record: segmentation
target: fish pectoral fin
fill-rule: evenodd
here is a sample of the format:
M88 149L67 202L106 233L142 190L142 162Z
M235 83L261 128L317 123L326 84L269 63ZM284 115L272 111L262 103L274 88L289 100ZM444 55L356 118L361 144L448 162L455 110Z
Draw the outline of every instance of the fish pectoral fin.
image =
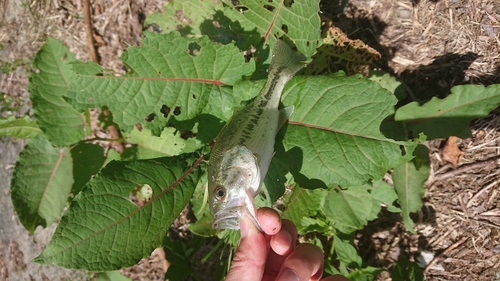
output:
M292 105L287 107L286 107L279 110L278 129L279 130L287 121L293 112L294 110L294 106Z

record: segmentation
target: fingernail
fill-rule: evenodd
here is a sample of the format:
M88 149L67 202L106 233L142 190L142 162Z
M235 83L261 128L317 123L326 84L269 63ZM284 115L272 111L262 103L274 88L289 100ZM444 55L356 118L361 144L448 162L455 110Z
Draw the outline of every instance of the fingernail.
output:
M276 280L279 281L299 281L299 278L296 272L293 270L289 268L288 268L284 270Z

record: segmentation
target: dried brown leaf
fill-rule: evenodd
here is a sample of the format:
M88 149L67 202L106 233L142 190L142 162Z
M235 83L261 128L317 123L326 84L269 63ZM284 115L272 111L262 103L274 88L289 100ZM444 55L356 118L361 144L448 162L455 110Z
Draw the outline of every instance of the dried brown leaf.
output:
M458 138L454 136L450 136L447 140L444 146L441 151L442 159L447 162L451 163L454 167L458 166L459 163L463 155L463 153L459 148L457 142Z

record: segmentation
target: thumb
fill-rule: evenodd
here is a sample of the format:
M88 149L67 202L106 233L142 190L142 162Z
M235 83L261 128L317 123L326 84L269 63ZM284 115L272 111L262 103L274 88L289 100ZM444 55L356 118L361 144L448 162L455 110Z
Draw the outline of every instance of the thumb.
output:
M240 222L240 226L242 237L228 273L225 280L228 281L238 280L249 281L258 281L262 280L263 272L264 274L265 264L268 252L268 247L266 239L262 233L258 231L254 224L251 222L244 216Z

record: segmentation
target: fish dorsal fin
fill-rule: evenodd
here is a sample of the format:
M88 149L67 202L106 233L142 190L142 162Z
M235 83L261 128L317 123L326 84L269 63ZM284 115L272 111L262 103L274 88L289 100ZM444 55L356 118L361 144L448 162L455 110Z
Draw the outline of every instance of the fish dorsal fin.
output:
M294 110L294 106L292 105L287 107L286 107L279 110L278 129L279 130L287 121L293 112Z

